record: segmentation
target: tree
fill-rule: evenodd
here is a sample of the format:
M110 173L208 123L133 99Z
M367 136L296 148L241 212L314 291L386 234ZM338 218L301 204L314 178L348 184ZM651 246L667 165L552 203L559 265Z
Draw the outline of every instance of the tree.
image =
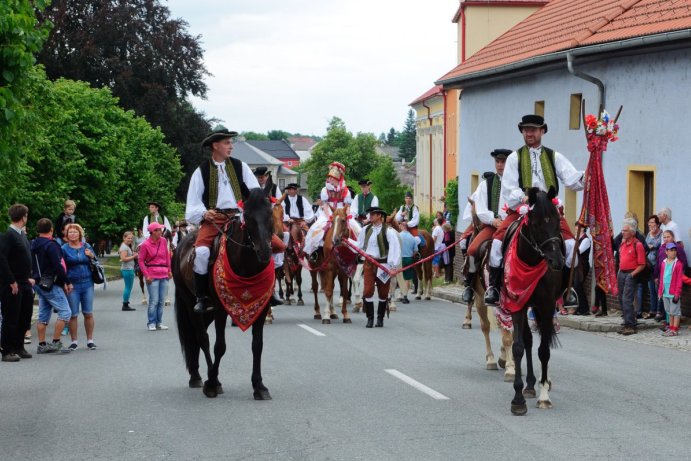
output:
M412 161L416 155L416 129L415 118L413 110L409 109L404 125L403 130L400 135L400 141L399 145L401 157L408 161Z
M404 199L405 193L409 188L400 183L394 168L392 159L388 156L384 157L382 155L380 165L372 171L368 178L373 182L372 189L373 193L378 197L380 207L387 211L391 211L402 203Z
M265 134L250 131L246 132L241 132L240 135L249 141L262 141L269 140L269 137Z
M386 144L390 146L398 146L398 140L399 134L392 126L386 136Z
M283 140L288 138L292 136L291 134L285 131L279 130L269 130L267 134L269 140Z
M382 145L386 144L387 138L386 140L386 135L383 131L379 136L378 138L378 142Z

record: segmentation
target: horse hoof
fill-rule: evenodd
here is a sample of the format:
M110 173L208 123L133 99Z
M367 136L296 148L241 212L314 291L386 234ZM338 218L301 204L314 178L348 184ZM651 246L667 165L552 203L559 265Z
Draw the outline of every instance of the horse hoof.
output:
M522 416L526 414L527 412L527 406L524 402L523 404L511 404L511 413L514 415L518 416Z
M270 394L268 389L258 389L260 390L255 390L253 394L254 398L254 400L272 400L272 398Z
M468 322L469 323L464 322L462 325L462 329L472 329L472 324Z
M505 372L504 377L504 382L509 382L513 383L515 380L515 373L511 373Z
M550 400L546 400L542 401L538 400L540 401L537 401L537 408L542 409L549 409L553 408L553 406Z
M216 393L219 395L224 394L224 391L222 385L219 384L216 388Z
M431 300L431 297L430 296L426 296L425 299L426 300Z
M359 313L361 309L357 307L354 307L351 312L354 313Z
M488 362L486 365L486 369L489 370L498 370L498 368L497 363L493 362Z
M498 365L503 369L504 369L506 365L506 361L502 358L499 358L498 361Z
M265 319L265 325L272 324L273 322L273 320L271 319L267 319L269 318Z
M423 298L420 296L416 296L415 298L416 300L420 300Z
M202 379L200 378L196 378L192 379L192 377L189 381L189 387L192 388L201 388L203 384Z
M320 323L325 324L331 324L331 323L330 319L322 319L322 322Z
M523 392L523 396L526 398L536 398L536 393L535 389L524 389Z
M304 306L304 301L301 299L299 299L296 304L299 306Z
M320 314L315 314L314 317L315 320L319 320L323 318L322 317Z
M284 302L285 305L292 305L292 300L288 299L287 298Z
M329 318L332 319L337 319L339 318L337 314L331 314Z
M351 324L352 322L353 321L349 318L344 318L343 321L344 324Z
M217 397L218 393L217 392L217 386L211 386L208 382L208 381L204 383L203 390L204 395L209 398L213 398Z

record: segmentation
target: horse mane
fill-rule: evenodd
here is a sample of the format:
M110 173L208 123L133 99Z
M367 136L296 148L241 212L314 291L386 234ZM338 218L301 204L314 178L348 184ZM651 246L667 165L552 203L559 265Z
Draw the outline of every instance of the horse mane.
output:
M267 211L269 209L267 206L269 202L262 189L260 188L253 188L252 190L251 188L247 197L244 201L244 211L247 213L252 213L262 209L262 207L266 207Z

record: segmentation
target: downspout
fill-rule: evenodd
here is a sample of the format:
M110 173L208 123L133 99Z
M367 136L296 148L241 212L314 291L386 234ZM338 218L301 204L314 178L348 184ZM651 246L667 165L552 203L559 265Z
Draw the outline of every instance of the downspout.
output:
M461 51L461 63L465 62L466 58L466 23L465 6L462 6L461 15L461 22L462 26L461 33L462 38Z
M594 84L598 87L599 103L599 110L604 110L606 107L606 92L604 83L600 80L592 76L579 71L575 70L574 66L574 62L575 58L570 50L567 54L567 65L569 73L570 73L576 77L583 79Z
M443 189L442 196L444 196L446 188L447 180L447 119L448 115L447 108L447 92L443 91L444 104L443 105L444 110L443 123L443 132L442 136L443 142Z
M426 101L422 101L422 105L426 108L428 113L429 133L429 171L429 209L431 214L433 209L432 204L432 168L433 164L432 157L433 150L432 137L432 125L433 121L431 115L431 109L426 103Z

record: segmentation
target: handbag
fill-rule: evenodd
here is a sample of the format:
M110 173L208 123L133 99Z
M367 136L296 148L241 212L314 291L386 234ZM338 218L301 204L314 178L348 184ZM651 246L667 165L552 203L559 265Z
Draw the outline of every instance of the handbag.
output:
M101 284L105 283L105 275L104 270L99 261L95 258L90 258L89 263L91 272L92 280L94 284Z
M41 272L40 265L36 254L35 257L39 274L39 280L38 285L42 290L46 291L50 291L54 285L55 279L55 275L43 275Z

